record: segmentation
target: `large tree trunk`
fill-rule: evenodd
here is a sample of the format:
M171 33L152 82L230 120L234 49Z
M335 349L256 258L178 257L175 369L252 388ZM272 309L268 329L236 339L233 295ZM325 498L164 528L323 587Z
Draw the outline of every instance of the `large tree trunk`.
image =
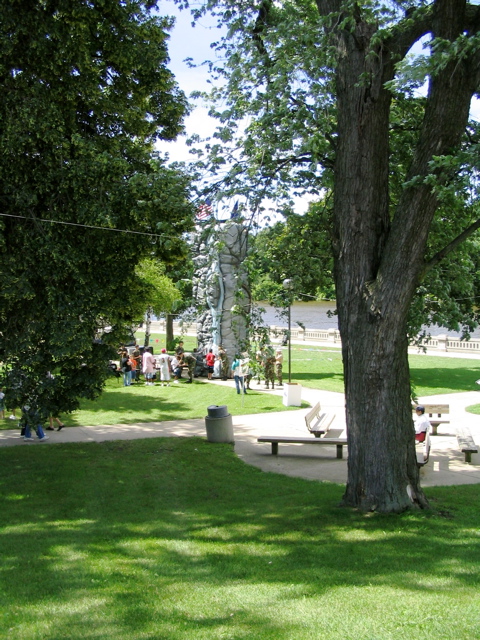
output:
M466 65L457 61L450 64L431 82L427 108L417 150L413 155L409 178L420 177L418 185L405 190L390 223L389 180L389 122L391 97L384 84L394 75L392 50L385 46L372 52L370 43L377 27L357 17L353 31L342 31L337 34L338 55L337 80L338 138L335 167L334 242L336 290L345 377L346 412L349 456L347 486L343 503L366 510L397 512L413 506L428 506L420 486L416 460L410 398L410 383L407 353L406 319L411 301L422 274L426 243L431 221L438 205L433 191L422 178L430 173L429 162L433 156L448 153L458 144L466 124L473 85L465 79ZM452 39L461 32L463 2L459 0L439 0L436 15L436 35ZM400 58L406 53L407 45L399 40L396 52Z

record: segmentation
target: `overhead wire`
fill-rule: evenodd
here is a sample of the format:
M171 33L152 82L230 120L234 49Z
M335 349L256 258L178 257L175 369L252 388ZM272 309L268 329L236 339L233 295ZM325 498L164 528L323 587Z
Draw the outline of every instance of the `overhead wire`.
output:
M142 235L153 237L178 239L178 236L166 234L159 234L150 232L146 232L108 227L106 227L70 222L56 220L44 219L36 217L34 218L26 216L12 214L0 213L0 217L5 217L23 219L35 222L42 222L85 228L97 230L110 231L129 234Z

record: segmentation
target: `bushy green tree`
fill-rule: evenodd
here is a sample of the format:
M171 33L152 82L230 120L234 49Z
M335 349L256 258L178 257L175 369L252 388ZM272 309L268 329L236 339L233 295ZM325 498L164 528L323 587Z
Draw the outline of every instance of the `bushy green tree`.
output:
M93 397L101 391L112 346L117 346L125 337L142 304L142 290L135 267L143 257L171 260L186 251L181 235L192 227L192 210L188 201L189 179L185 173L166 167L153 150L156 139L173 139L181 130L187 102L168 67L167 33L172 21L152 15L155 3L139 0L88 2L81 0L21 1L1 0L0 47L0 181L2 204L0 223L0 359L8 373L10 404L22 404L34 395L42 406L54 404L58 412L76 409L79 397ZM54 373L54 394L48 372ZM102 326L110 329L102 336Z
M469 121L470 104L480 87L480 7L462 0L351 2L344 0L292 0L288 2L209 0L206 4L228 28L228 36L217 45L223 56L211 69L222 81L214 91L217 106L212 109L221 122L217 141L210 145L204 169L233 165L222 191L252 194L252 200L305 191L317 195L322 189L333 190L332 231L336 296L344 366L349 458L344 504L367 510L398 511L414 506L428 506L419 481L413 434L407 349L409 315L413 299L428 274L478 228L478 126ZM408 52L424 38L429 55L409 61ZM427 81L427 96L418 99L417 89Z
M275 301L282 293L284 279L289 278L294 280L293 292L297 299L327 298L334 297L333 268L333 256L331 246L331 214L325 201L310 203L308 210L303 216L290 211L284 213L285 219L277 222L272 226L264 228L251 238L251 247L249 265L249 272L252 277L252 297L256 300Z

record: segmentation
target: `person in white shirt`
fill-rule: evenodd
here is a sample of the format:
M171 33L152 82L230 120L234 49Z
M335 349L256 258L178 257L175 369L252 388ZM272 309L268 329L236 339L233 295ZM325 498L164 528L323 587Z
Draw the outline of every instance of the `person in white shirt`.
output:
M160 372L160 377L162 385L170 386L170 363L171 357L167 353L165 348L163 348L160 355L157 359L157 366Z
M416 417L414 425L415 427L415 440L419 442L423 442L425 440L427 432L429 432L431 426L427 416L425 414L425 408L420 405L416 407Z
M155 359L153 355L151 347L147 347L144 352L143 356L142 365L143 365L142 369L145 376L146 385L153 385L153 378L155 371Z

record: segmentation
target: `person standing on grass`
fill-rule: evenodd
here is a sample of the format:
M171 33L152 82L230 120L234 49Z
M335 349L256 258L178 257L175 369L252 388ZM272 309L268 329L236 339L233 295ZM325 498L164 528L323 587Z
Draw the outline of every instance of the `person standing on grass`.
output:
M124 386L130 386L132 381L132 368L130 362L130 358L127 351L123 351L121 357L120 364L120 368L123 374L124 378Z
M197 362L196 353L196 349L191 353L184 353L181 363L187 365L188 369L188 375L189 379L185 382L189 383L193 382L194 373Z
M160 371L160 378L162 386L170 386L170 378L171 380L170 372L171 366L170 357L167 353L165 348L162 348L161 354L157 359L157 365Z
M276 351L275 360L276 374L279 386L283 386L283 353L281 348L277 348Z
M0 387L0 418L3 419L5 418L5 394L3 388L4 387Z
M229 370L229 361L226 349L220 344L218 352L218 356L221 362L221 379L224 381L228 380L230 371Z
M274 352L269 349L266 355L265 364L265 381L266 389L269 389L269 384L271 381L271 388L274 389L275 375L275 357L273 353Z
M182 360L183 355L185 352L184 346L184 342L180 340L175 350L175 354L180 362L181 358Z
M155 371L155 359L153 355L153 351L152 347L147 347L144 352L143 357L143 365L142 369L146 380L145 384L149 386L154 386L153 378Z
M134 354L130 354L129 357L129 361L131 368L131 381L132 383L136 380L137 368L138 365L137 360L133 355Z
M182 366L180 361L176 355L173 355L171 361L171 366L174 377L174 384L178 384L179 379L181 378L182 370Z
M205 358L207 369L207 374L208 380L212 380L212 378L214 370L215 360L215 356L213 352L213 349L209 349L208 353L206 354Z
M241 394L243 392L245 395L247 392L245 386L245 378L246 370L245 372L246 365L245 360L241 359L240 355L236 354L234 360L232 364L232 370L234 378L237 394Z

